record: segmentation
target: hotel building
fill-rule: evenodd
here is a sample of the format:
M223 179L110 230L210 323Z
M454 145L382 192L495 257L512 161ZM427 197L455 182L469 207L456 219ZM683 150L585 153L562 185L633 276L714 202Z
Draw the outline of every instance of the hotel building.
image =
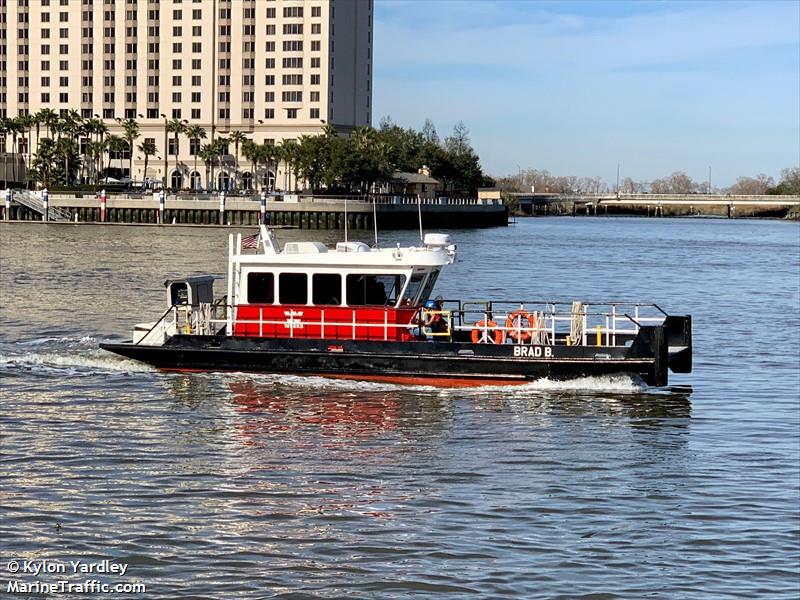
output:
M200 145L238 130L257 143L273 143L317 133L328 123L342 133L371 122L373 0L0 0L0 117L34 114L46 107L58 112L76 110L83 119L100 118L117 136L123 132L118 120L133 119L140 123L140 136L134 146L149 138L158 148L144 173L144 157L134 149L133 173L128 174L127 153L113 163L134 180L166 178L170 187L208 187L202 160L195 172L195 157ZM166 135L166 123L175 118L204 128L208 137L197 144L180 135L176 149L173 134ZM249 162L240 158L239 185L248 186L252 180ZM281 169L271 174L277 187L291 186ZM217 169L217 183L226 184L234 168ZM26 140L18 139L18 153L30 159Z

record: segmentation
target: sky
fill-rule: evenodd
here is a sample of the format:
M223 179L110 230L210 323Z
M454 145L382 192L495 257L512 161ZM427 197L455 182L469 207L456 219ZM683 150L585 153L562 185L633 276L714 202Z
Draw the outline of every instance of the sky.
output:
M766 173L778 180L781 168L800 166L800 0L763 1L659 2L491 0L375 0L374 28L373 125L386 115L399 125L421 129L426 118L432 119L441 138L450 133L455 123L463 120L485 172L495 176L516 175L519 169L546 169L555 175L598 176L612 184L620 164L620 176L646 182L682 170L698 181L707 181L710 167L713 186L729 186L739 177Z

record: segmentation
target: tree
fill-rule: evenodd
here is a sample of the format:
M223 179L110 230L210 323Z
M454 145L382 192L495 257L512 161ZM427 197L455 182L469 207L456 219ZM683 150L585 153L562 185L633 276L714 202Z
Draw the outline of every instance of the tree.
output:
M197 172L197 162L200 148L199 147L199 139L206 139L207 135L204 128L195 124L186 128L186 136L194 143L194 165L193 172Z
M698 187L696 183L685 173L681 171L675 171L670 176L663 178L654 180L651 184L651 192L655 194L689 194L696 191Z
M440 143L438 135L434 124L430 118L426 118L423 127L421 134L425 142L429 142L433 143L437 145Z
M186 129L186 124L179 119L174 118L166 124L166 132L174 134L175 162L175 170L178 171L179 145L179 134L184 133ZM165 172L165 181L167 181L167 185L169 185L169 179L167 174ZM167 152L166 147L164 152Z
M51 138L43 138L39 143L33 165L31 177L41 182L44 187L48 187L50 180L50 174L57 157L56 144Z
M213 177L209 177L209 169L212 167L214 159L216 156L216 150L213 144L203 144L200 149L199 154L200 159L204 162L206 169L206 173L207 189L213 189Z
M452 135L445 138L445 149L451 153L457 155L472 150L470 143L468 130L462 121L459 121L454 127Z
M235 155L235 175L238 182L239 170L239 147L241 143L248 139L246 135L242 131L235 130L231 131L228 137L229 142L234 143Z
M730 194L741 195L759 195L767 193L768 189L774 186L774 181L772 177L762 173L754 177L749 177L745 176L737 178L736 183L725 190Z
M768 194L791 195L796 195L800 194L800 167L794 167L781 170L781 179L777 186L770 188L767 192Z
M108 183L109 172L111 165L112 155L121 153L128 149L127 143L125 139L116 135L110 135L106 138L107 142L108 160L105 176L106 183Z
M148 177L147 176L147 172L149 157L155 155L157 151L156 145L154 141L146 139L141 143L139 144L138 149L144 156L144 178Z
M132 181L133 179L133 172L132 168L134 149L134 141L140 136L139 125L135 120L129 118L120 121L124 131L123 138L127 141L129 154L129 176Z

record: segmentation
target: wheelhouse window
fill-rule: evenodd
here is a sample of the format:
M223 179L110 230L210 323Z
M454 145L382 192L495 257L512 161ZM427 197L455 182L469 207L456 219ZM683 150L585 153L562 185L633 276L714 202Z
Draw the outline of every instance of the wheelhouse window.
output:
M434 286L439 274L439 271L432 271L425 282L423 290L418 300L419 304L426 302L430 298Z
M274 277L273 273L263 272L250 272L247 277L247 302L250 304L270 304L274 303Z
M347 304L351 306L370 305L390 306L395 304L400 293L405 283L406 277L402 275L385 274L349 274L346 278L346 294Z
M405 302L414 303L420 289L427 273L417 273L413 274L403 296Z
M303 273L281 273L279 276L279 300L280 304L307 304L308 300L308 276Z
M314 274L312 277L312 300L314 305L340 305L342 297L342 286L341 275L337 274Z

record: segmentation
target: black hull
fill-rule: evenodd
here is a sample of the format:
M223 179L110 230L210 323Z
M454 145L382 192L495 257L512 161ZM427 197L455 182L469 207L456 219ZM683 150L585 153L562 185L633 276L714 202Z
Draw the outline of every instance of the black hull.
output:
M637 375L650 385L663 386L668 382L668 344L664 327L642 327L630 347L558 346L518 347L503 345L439 342L389 342L334 340L245 338L221 336L180 335L172 337L162 346L135 345L131 343L101 344L103 349L167 370L213 371L234 371L305 374L372 380L422 382L434 385L456 385L511 384L546 378L559 380L590 376L621 374Z

